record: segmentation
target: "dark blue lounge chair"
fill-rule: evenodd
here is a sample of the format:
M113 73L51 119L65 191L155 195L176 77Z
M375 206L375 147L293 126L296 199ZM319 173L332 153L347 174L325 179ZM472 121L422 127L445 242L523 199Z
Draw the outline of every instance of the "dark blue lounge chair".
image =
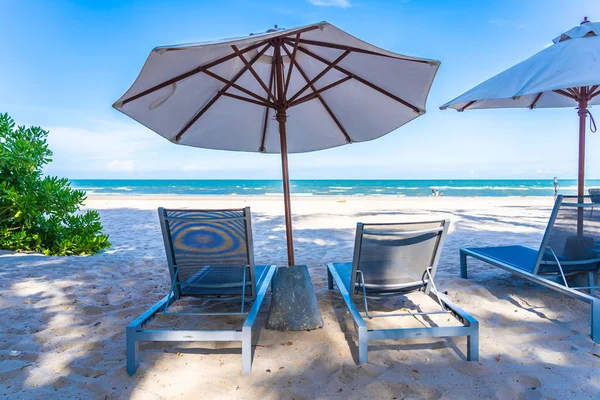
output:
M467 279L467 255L567 295L591 303L591 337L595 342L600 343L600 299L594 296L595 288L595 277L600 265L600 213L593 213L593 199L589 196L568 196L558 195L539 249L534 249L520 245L477 248L460 248L461 277ZM567 275L586 273L588 278L588 286L573 287L568 284Z

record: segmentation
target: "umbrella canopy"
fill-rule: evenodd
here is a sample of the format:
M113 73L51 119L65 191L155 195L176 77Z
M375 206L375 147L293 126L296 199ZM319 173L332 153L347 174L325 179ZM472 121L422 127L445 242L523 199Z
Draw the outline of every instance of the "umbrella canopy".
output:
M275 29L243 38L207 43L157 47L150 54L137 79L130 89L112 106L176 144L212 149L269 153L281 153L286 211L286 227L289 264L293 265L293 250L287 154L319 150L378 138L425 113L426 99L439 65L438 61L406 56L387 51L362 41L325 22L286 30Z
M495 76L442 106L441 109L453 108L459 111L492 108L530 108L579 107L579 158L578 195L583 195L584 189L585 131L585 122L589 106L600 104L600 51L600 23L589 22L586 17L580 25L555 38L552 45L524 61Z

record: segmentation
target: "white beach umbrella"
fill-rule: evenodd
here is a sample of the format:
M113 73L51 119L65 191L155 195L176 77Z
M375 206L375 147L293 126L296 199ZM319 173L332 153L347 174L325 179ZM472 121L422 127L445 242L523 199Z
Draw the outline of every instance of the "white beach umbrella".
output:
M580 25L562 34L554 39L553 44L526 60L493 77L444 105L440 109L453 108L459 111L492 108L537 108L578 107L579 121L579 150L578 195L582 196L584 192L585 130L586 117L590 106L600 104L600 23L589 22L586 17Z
M425 113L426 99L439 65L438 61L405 56L381 49L358 39L327 22L286 30L274 29L244 38L207 43L157 47L150 54L137 79L130 89L112 106L175 144L212 149L282 154L282 162L286 228L289 264L294 265L287 153L300 153L340 146L348 143L368 141L384 135Z

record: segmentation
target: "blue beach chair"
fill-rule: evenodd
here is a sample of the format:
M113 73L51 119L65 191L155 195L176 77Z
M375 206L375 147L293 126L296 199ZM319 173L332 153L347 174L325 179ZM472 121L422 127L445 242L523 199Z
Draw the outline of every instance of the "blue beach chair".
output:
M467 255L569 296L588 302L591 306L591 336L594 342L600 343L600 299L594 296L596 274L600 265L600 213L592 213L593 204L591 196L570 196L558 195L539 249L534 249L519 245L477 248L461 248L460 253L461 277L467 279ZM587 273L588 285L576 287L570 286L566 276Z
M449 224L448 220L437 221L383 224L357 224L353 262L328 264L328 288L332 291L335 282L348 308L358 332L359 364L368 362L368 341L389 339L467 336L467 360L478 360L478 322L437 290L434 279ZM400 297L411 291L421 291L425 294L424 299L433 305L437 305L437 311L424 312L418 307L413 311L384 313L369 308L368 299L389 296ZM369 329L365 321L383 317L398 317L419 318L424 327L399 327L391 329ZM459 324L452 326L438 325L430 319L436 314L447 316L447 320L456 320ZM364 311L360 312L355 301L362 304Z
M254 266L250 208L241 209L229 210L169 210L162 208L158 210L172 285L168 294L126 328L127 356L127 371L132 376L139 366L139 341L242 341L242 372L244 376L251 372L252 352L252 330L260 307L276 270L276 266ZM215 330L148 329L148 325L160 314L203 317L240 315L246 316L241 329ZM178 300L185 297L198 297L208 299L230 300L239 305L239 311L229 312L169 312L169 307Z

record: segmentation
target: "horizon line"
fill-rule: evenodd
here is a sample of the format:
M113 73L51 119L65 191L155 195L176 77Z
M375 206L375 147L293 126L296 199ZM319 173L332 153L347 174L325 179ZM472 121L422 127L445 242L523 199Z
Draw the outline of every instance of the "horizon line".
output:
M290 181L339 181L343 180L348 181L368 181L372 180L387 181L438 181L442 180L469 181L513 181L536 180L546 180L553 181L554 178L301 178L299 179L290 179ZM252 181L281 181L281 178L66 178L69 180L137 180L141 181L145 180L164 181L188 181L192 180L205 181L241 181L245 180ZM557 178L557 180L572 180L577 181L577 177L571 178ZM600 178L585 178L585 181L590 180L600 180Z

